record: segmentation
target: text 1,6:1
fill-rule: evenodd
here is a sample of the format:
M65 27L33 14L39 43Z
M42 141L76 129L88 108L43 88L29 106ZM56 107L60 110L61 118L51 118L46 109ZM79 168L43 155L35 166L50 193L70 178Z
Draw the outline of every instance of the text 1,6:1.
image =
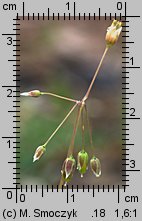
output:
M115 212L117 217L120 218L124 219L125 218L136 218L137 214L137 213L136 209L133 210L129 209L125 209L122 211L118 209L116 209Z

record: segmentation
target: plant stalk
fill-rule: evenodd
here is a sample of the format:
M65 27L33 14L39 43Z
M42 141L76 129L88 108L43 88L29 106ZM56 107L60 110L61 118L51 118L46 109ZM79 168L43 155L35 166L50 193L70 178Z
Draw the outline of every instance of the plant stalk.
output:
M69 157L73 154L74 144L76 134L80 118L82 110L83 106L84 108L84 102L83 105L82 103L80 107L79 105L79 107L75 123L72 136L71 142L68 150L67 157ZM64 180L63 180L62 176L61 176L59 184L59 189L61 189L64 184Z
M46 147L46 146L49 142L54 136L60 128L65 122L68 118L70 115L74 110L78 104L77 102L71 109L63 120L58 126L56 129L51 135L48 139L43 146Z
M69 147L67 157L68 157L73 154L74 147L74 143L77 130L81 114L83 109L85 105L85 103L89 96L92 88L97 76L104 59L109 48L106 45L106 47L103 54L99 64L95 72L91 82L85 95L81 101L76 104L80 105L78 111L76 120L75 125L73 131L73 133L70 146ZM64 184L64 179L63 181L62 175L59 183L59 189L61 189ZM91 132L89 132L90 134L90 141L92 145L92 139ZM89 126L89 119L88 121L88 128ZM86 115L87 113L87 109L85 109L86 111ZM87 117L88 119L88 116Z
M41 95L47 95L59 98L65 100L77 103L80 101L73 99L66 97L58 95L53 93L45 92L41 92Z
M89 132L89 136L90 142L91 147L93 147L92 133L90 125L88 113L86 105L85 105L84 109L85 109L86 116L87 124Z
M75 138L77 131L77 127L78 129L79 122L81 115L81 114L84 104L81 103L81 107L80 105L79 107L76 120L74 127L71 141L68 151L67 157L71 156L73 154L74 144Z
M81 114L82 150L84 150L85 149L85 139L84 139L84 136L85 136L85 122L84 122L84 106ZM85 106L85 105L84 105Z
M101 66L106 54L108 50L108 47L106 47L104 51L103 55L98 66L94 75L88 89L84 97L83 98L84 103L88 98L91 90L95 81Z

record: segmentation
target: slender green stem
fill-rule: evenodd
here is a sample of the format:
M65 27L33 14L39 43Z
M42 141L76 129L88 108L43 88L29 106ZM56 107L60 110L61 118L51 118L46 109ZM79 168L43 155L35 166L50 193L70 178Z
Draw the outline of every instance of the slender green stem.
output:
M58 126L56 129L51 135L48 139L43 146L46 147L46 146L49 142L54 136L60 128L65 122L68 118L70 115L74 110L78 104L77 102L71 109L63 120Z
M41 92L41 95L47 95L59 98L65 100L77 103L80 101L73 99L66 97L58 95L53 93L45 92Z
M68 150L67 157L71 156L73 154L74 144L76 134L80 118L83 106L85 105L83 104L82 106L82 103L80 107L79 105L79 107L75 123L72 136L71 142ZM62 187L63 184L64 186L64 181L62 177L63 176L61 176L59 184L59 189L63 188Z
M81 125L82 139L82 149L83 151L85 147L84 134L85 130L84 117L84 107L83 107L81 115Z
M68 151L67 157L68 157L73 154L74 144L76 134L79 122L81 114L84 104L80 104L82 105L80 106L79 107L77 115L76 120L74 127L71 141Z
M87 107L85 104L85 109L84 107L86 114L87 125L88 127L89 132L90 144L92 148L93 146L92 133L90 125L89 117L88 114Z
M60 181L58 186L60 190L64 184L64 181L61 175Z
M91 82L85 95L81 101L79 102L78 100L77 104L80 104L78 111L76 120L72 136L71 143L69 147L67 157L73 154L74 147L74 143L77 130L80 118L82 111L82 110L84 107L85 103L89 96L92 88L97 76L104 59L109 48L107 47L106 47L103 54L99 64L95 72ZM62 177L62 175L59 183L59 188L61 188L64 183L64 181ZM90 134L90 138L91 146L93 142L92 141L91 131L89 132ZM88 125L89 129L90 127L88 123ZM87 121L89 122L89 120Z
M88 89L83 99L84 102L88 99L89 95L94 83L99 71L103 61L108 50L108 47L106 47L104 51L103 55L98 66L94 75Z

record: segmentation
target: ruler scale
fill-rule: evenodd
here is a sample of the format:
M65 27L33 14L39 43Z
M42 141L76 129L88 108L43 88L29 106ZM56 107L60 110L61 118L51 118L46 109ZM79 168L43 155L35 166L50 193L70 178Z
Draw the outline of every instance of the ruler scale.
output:
M140 79L140 60L138 60L135 50L137 39L133 33L139 31L136 24L137 30L131 25L139 23L141 17L134 8L134 13L129 13L134 3L129 3L129 1L108 2L106 7L101 1L94 4L91 0L87 3L83 3L78 1L66 1L59 3L58 11L56 1L45 1L36 8L37 2L34 6L34 1L30 1L35 8L34 12L26 0L22 2L8 3L2 0L0 4L1 18L1 47L4 57L1 52L2 68L1 92L2 100L2 113L1 118L3 129L1 129L1 144L4 148L2 156L1 170L0 201L1 209L0 220L10 219L21 220L19 219L35 220L36 218L54 220L58 219L83 220L140 220L141 216L141 187L140 189L141 171L140 159L141 152L140 148L141 144L140 142L141 118L140 114L141 108L140 101L140 96L137 89L138 79L133 85L134 77ZM81 190L78 185L72 185L70 189L68 185L59 189L59 185L53 186L33 184L29 185L22 185L20 181L21 171L21 165L20 116L20 97L21 45L21 21L23 20L44 22L46 20L53 21L57 19L81 21L96 20L111 20L114 18L123 21L122 40L122 68L121 77L122 82L121 86L122 112L121 118L122 122L121 134L122 136L122 164L121 177L122 185L102 185L97 185L97 189L94 185L82 185ZM2 21L9 26L3 27ZM87 4L85 9L83 4Z

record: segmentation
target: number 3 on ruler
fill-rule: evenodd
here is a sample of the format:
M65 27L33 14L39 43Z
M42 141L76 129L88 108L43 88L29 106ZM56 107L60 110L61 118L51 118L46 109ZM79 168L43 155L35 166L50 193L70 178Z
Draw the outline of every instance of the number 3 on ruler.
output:
M12 37L7 37L8 43L7 41L7 45L12 45L13 41Z

